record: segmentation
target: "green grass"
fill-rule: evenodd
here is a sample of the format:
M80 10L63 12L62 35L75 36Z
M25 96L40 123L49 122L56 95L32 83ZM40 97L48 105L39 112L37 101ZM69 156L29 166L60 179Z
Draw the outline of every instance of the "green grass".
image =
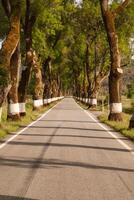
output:
M122 97L123 113L123 121L121 122L109 121L108 118L108 111L106 106L105 108L105 112L103 113L98 117L100 121L108 125L125 136L130 139L134 141L134 129L130 129L128 128L129 126L129 122L133 112L134 112L134 99L128 99L124 96L125 97Z
M95 108L89 108L89 106L82 102L76 100L76 103L81 107L86 110L89 109L91 111L102 111L102 106L101 105L97 105L97 107Z
M121 122L108 121L108 113L107 109L106 112L101 114L99 117L100 121L104 122L105 123L113 128L118 131L125 136L134 141L134 129L130 129L128 128L129 126L129 122L133 112L134 112L134 99L128 99L124 96L125 97L122 97L123 113L123 121Z
M6 118L7 114L6 107L3 108L2 121L0 129L0 138L4 138L6 135L16 131L20 128L27 125L31 122L35 120L43 114L43 113L56 104L57 103L51 103L50 105L43 107L39 110L33 111L32 103L27 103L26 106L26 111L27 115L23 117L22 117L20 121L12 121L8 120L7 122Z
M125 136L130 139L134 141L134 129L130 129L128 128L129 126L129 122L133 112L134 112L134 99L128 99L124 97L122 98L123 108L123 121L121 122L109 121L108 118L108 107L106 104L104 107L104 112L101 112L101 113L98 117L99 120L104 123L108 125ZM84 109L87 109L88 106L80 102L76 102ZM97 105L97 107L96 111L102 111L102 105ZM95 112L92 110L91 110L91 111Z
M125 136L134 141L134 129L130 129L128 128L129 126L129 121L131 117L131 115L129 114L123 113L123 121L121 122L109 121L108 119L108 115L107 113L103 113L98 117L100 121L108 125L113 128L117 131L118 131Z
M128 114L132 114L134 111L134 99L127 99L123 98L122 100L123 104L123 112L127 113Z
M81 107L84 109L87 109L88 107L86 104L76 100L76 103Z

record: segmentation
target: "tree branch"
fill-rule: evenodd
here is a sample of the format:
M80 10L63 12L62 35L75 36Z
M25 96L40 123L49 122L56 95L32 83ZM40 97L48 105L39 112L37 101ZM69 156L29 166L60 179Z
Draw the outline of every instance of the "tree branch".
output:
M11 7L10 0L2 0L2 5L4 9L5 13L6 14L8 18L10 18L11 12Z
M100 0L101 7L105 13L108 9L108 1L110 0Z
M113 13L116 15L121 13L121 11L122 13L124 9L128 6L131 1L132 0L124 0L115 10Z
M59 31L56 36L55 39L54 44L52 46L53 50L54 49L60 39L62 34L61 33L63 32Z

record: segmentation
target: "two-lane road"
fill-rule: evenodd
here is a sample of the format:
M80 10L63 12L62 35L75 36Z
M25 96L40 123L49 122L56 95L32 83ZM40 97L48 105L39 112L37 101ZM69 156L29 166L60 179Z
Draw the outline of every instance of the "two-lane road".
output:
M134 200L134 155L129 151L115 138L106 131L91 117L86 114L76 103L72 98L65 98L53 108L50 112L28 128L2 148L0 150L0 200L17 200L21 199L30 200L99 200ZM120 141L126 144L125 138L120 136Z

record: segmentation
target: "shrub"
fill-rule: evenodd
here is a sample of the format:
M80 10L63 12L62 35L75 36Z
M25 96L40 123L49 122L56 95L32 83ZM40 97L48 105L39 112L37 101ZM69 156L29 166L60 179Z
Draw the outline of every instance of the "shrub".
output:
M128 84L127 87L128 91L127 96L129 98L134 98L134 83L130 83L132 84Z

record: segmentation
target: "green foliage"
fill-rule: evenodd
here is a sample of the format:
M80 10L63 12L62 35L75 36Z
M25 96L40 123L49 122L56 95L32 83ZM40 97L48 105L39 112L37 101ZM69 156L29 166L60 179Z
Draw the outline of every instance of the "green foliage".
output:
M133 35L134 31L134 16L133 12L134 8L134 1L131 1L128 7L122 12L117 16L116 21L116 27L119 38L119 45L122 56L122 57L126 57L126 59L130 58L131 53L130 48L130 37Z
M127 87L128 91L127 96L129 98L134 98L134 83L130 83L132 84L128 84Z
M9 27L9 24L7 16L5 16L5 13L3 8L0 2L0 39L3 39L6 35L8 31Z
M73 87L77 82L81 89L83 85L83 81L85 81L87 86L87 81L85 71L86 58L86 54L87 42L89 45L89 54L88 56L90 68L90 78L93 83L94 79L94 74L96 69L97 75L101 70L105 72L109 70L110 62L110 54L107 49L109 48L108 44L107 37L102 18L101 13L100 5L98 0L83 0L80 6L76 6L73 0L66 1L62 0L32 0L30 7L30 16L36 16L36 21L34 25L32 34L33 44L33 48L39 56L42 63L49 57L52 59L52 67L51 71L53 77L60 76L60 80L63 88L68 89ZM121 12L116 19L116 27L119 38L119 45L123 64L128 62L131 54L129 46L129 38L133 35L134 31L134 16L133 12L134 8L134 1L131 1L130 5L129 5L122 14ZM25 56L24 26L25 21L26 1L22 0L21 3L21 51L24 58ZM7 17L5 16L3 8L0 3L0 38L4 38L8 31L9 26ZM112 4L110 5L113 10L118 6L120 2L118 0L114 0ZM32 78L29 89L30 93L33 93L34 87L34 78ZM8 79L2 79L2 84L6 83ZM0 72L0 76L3 77L5 72ZM96 49L96 61L95 58L95 47ZM17 1L12 2L16 3ZM103 60L103 56L104 58L104 63ZM24 59L21 60L24 62Z
M35 81L34 73L32 71L31 75L30 84L29 82L28 90L28 94L33 96L34 95Z
M7 85L8 87L9 81L9 72L7 71L8 70L2 67L0 67L0 86L6 87Z
M56 41L59 36L60 32L62 31L64 27L62 24L62 19L61 14L63 10L63 6L62 6L60 1L55 1L53 2L49 1L47 6L43 8L45 9L40 10L40 12L38 15L35 26L33 32L33 46L34 48L40 56L43 62L48 56L54 57L55 55L54 48Z
M34 31L33 38L33 47L36 51L41 57L42 58L44 59L48 57L49 53L49 49L48 51L45 35L44 32L43 32L39 29L36 27L35 26L33 33Z

